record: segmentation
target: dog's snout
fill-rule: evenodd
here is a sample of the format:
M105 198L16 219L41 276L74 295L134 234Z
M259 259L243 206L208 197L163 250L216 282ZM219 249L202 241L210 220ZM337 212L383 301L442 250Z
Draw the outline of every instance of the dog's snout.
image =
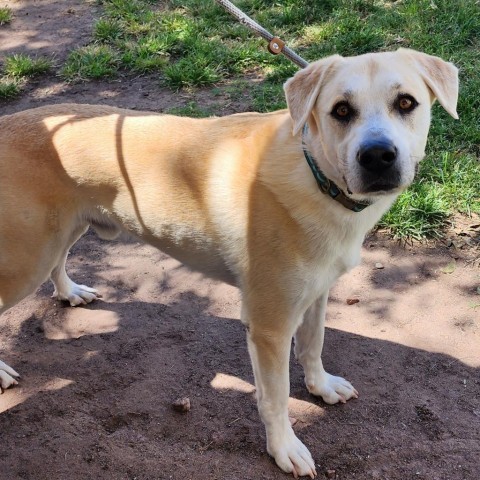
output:
M382 140L374 140L376 141L365 142L360 148L357 155L358 161L363 168L370 172L380 173L388 169L394 164L397 157L397 149L391 142Z

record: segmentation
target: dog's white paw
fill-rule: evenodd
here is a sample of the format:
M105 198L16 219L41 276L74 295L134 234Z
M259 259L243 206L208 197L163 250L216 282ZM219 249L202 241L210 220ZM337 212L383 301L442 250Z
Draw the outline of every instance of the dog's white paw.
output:
M277 464L284 472L293 474L295 478L303 476L308 476L313 479L316 475L315 465L312 456L307 448L295 435L290 426L284 433L279 435L272 434L267 436L267 451L275 460Z
M13 377L20 377L20 375L13 369L6 364L0 360L0 393L11 386L18 384L18 381Z
M351 383L341 377L331 375L324 371L321 376L317 377L314 381L307 381L307 389L314 395L322 397L327 404L346 403L346 401L352 398L358 398L358 393Z
M61 288L56 286L55 290L52 297L64 301L68 301L71 306L77 306L81 304L86 304L91 302L101 297L101 295L94 289L84 285L79 285L70 280L69 279L68 283Z

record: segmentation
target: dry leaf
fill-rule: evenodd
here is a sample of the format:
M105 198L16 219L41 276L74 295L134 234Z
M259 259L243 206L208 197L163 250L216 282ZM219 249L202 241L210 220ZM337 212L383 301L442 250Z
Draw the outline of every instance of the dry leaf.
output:
M455 259L451 259L453 260L449 262L449 264L442 268L441 269L442 272L446 274L450 274L454 272L456 268L456 263Z

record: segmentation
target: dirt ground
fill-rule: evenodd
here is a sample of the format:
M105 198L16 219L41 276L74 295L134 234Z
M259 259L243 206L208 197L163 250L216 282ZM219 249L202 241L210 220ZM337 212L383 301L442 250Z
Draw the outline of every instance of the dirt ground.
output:
M239 294L235 289L190 272L164 254L130 239L104 243L90 232L72 249L68 266L74 280L98 288L104 298L86 307L72 308L51 299L52 287L48 284L3 315L0 325L0 357L22 374L20 385L0 395L0 479L142 479L229 479L242 480L287 478L266 454L264 432L256 408L252 374L241 323ZM306 392L300 367L292 357L290 415L297 420L294 429L313 454L320 478L407 480L477 480L480 476L480 220L459 219L450 239L436 245L401 246L376 234L365 242L362 265L341 279L330 294L325 353L326 369L349 379L360 392L360 398L343 405L328 406ZM99 15L98 7L82 1L3 1L17 12L12 26L0 28L0 57L15 50L56 54L59 63L71 47L89 42L92 20ZM50 75L29 86L21 99L0 105L2 115L42 104L65 102L100 103L158 111L186 103L193 95L209 103L208 93L176 94L159 88L155 77L127 77L114 81L71 86ZM171 402L180 397L190 397L191 409L187 414L174 412ZM225 107L234 112L248 107L242 104ZM354 298L360 301L349 306L345 300Z

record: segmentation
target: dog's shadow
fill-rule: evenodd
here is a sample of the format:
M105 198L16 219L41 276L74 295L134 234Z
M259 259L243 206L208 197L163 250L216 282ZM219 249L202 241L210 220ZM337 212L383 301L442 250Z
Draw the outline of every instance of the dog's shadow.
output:
M223 303L208 293L218 287L211 283L199 290L190 286L179 293L177 278L192 275L181 271L165 273L163 265L171 260L135 244L105 244L88 235L72 252L74 279L89 277L93 286L100 286L110 277L117 290L107 281L106 299L76 310L49 299L50 286L45 286L12 313L27 312L35 305L36 314L29 314L9 344L8 361L24 374L20 386L5 392L0 401L12 404L0 416L4 471L12 472L11 478L35 478L36 458L48 464L55 475L68 466L69 474L92 478L204 478L244 478L247 464L250 478L283 478L265 451L265 437L256 408L253 377L247 351L244 328L239 320L239 296L231 289L229 299ZM348 377L360 392L360 399L330 407L306 392L301 368L292 356L290 413L296 420L294 428L317 460L319 471L330 469L350 479L353 471L361 478L372 478L372 472L401 464L403 478L420 467L428 479L432 456L462 466L462 472L474 471L478 430L480 385L478 368L473 368L452 357L327 328L324 362L328 371ZM134 258L133 276L128 275L117 255L126 248ZM178 397L189 397L191 409L180 414L171 407ZM37 452L28 462L18 462L18 454L29 450ZM144 271L147 265L155 265L155 284ZM57 458L63 451L68 462L60 468ZM141 300L156 293L159 301Z

